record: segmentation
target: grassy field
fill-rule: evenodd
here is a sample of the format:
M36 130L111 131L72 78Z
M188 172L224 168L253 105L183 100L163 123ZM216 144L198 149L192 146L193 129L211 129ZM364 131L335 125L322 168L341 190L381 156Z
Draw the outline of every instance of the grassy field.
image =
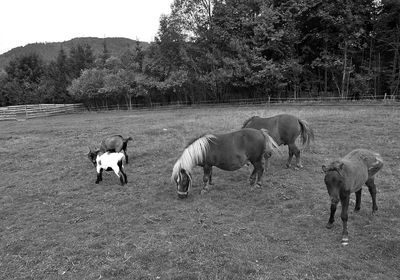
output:
M0 279L283 279L400 279L400 109L391 107L254 107L185 109L170 111L109 112L80 114L30 120L23 122L0 122ZM282 147L283 155L274 155L264 178L262 189L251 189L248 184L249 168L244 167L234 173L214 169L214 186L206 195L200 195L202 171L199 167L194 170L194 184L187 199L178 200L175 187L170 180L172 168L188 140L205 132L228 132L239 128L245 119L253 115L268 116L284 112L293 114L308 121L315 131L316 139L311 148L303 153L303 170L284 169L288 147ZM355 195L352 195L349 216L349 246L343 247L340 242L341 232L340 206L336 215L336 226L330 230L324 228L329 216L329 199L323 180L321 165L346 154L354 148L367 148L380 152L385 161L385 167L376 177L378 210L377 215L371 216L371 199L365 187L362 196L361 212L353 213ZM99 185L94 184L96 177L95 169L86 156L89 145L96 145L109 134L121 134L135 139L127 145L130 162L126 167L129 183L122 187L113 173L105 173Z

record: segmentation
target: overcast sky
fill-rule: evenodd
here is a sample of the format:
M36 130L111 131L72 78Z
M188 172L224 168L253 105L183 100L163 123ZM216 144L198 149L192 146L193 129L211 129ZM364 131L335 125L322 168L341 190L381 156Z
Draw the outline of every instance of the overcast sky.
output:
M15 47L37 42L57 42L66 41L76 37L124 37L148 42L153 41L159 27L159 21L161 14L170 14L170 6L174 0L57 0L0 0L0 54L6 52Z

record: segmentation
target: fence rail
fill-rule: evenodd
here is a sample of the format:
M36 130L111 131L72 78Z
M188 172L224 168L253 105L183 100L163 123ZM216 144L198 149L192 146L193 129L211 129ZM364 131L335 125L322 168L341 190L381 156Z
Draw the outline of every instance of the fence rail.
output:
M166 103L136 104L132 104L131 108L125 104L92 107L88 108L91 111L101 111L124 110L161 110L159 109L168 110L173 110L183 108L210 107L246 106L255 105L277 106L281 105L288 106L400 106L400 101L393 99L379 99L373 98L358 100L345 100L339 97L320 97L316 98L303 98L289 99L267 98L241 99L233 99L217 102L213 100L204 101L200 101L192 103L179 101Z
M285 100L269 98L245 99L233 99L221 102L209 101L202 101L194 103L182 102L171 102L167 104L160 103L144 104L132 104L131 108L126 105L115 105L91 107L87 108L82 103L76 104L47 104L21 105L4 107L0 107L0 121L5 120L23 120L41 117L45 117L73 113L88 110L92 111L135 110L174 110L183 108L219 107L261 105L272 106L358 106L393 106L400 107L400 103L398 100L385 98L379 99L345 100L335 97L324 97L322 98L307 98L285 99Z
M87 109L80 103L78 104L45 104L23 105L19 105L4 107L0 107L0 121L5 120L23 120L41 117L45 117L66 114L82 111Z

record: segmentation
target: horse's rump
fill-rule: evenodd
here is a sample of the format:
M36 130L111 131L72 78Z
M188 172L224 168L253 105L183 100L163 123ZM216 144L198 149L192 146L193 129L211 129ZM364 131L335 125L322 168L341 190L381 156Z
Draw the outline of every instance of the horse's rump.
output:
M314 134L313 131L307 122L296 117L292 115L286 114L280 114L267 118L263 118L256 116L251 117L244 122L243 127L247 128L262 129L267 129L269 134L275 141L279 145L288 145L295 142L298 137L301 136L301 140L303 147L307 147L314 138Z

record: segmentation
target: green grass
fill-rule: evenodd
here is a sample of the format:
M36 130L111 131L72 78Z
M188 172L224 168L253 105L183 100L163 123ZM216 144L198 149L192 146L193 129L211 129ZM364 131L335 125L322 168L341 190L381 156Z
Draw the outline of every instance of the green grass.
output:
M108 112L79 114L16 122L0 122L0 129L0 279L300 279L396 279L400 277L400 161L400 109L388 107L256 107L184 109L173 111ZM303 170L284 169L288 147L282 147L283 155L274 155L264 178L262 189L251 189L248 185L249 168L245 167L235 172L226 172L214 168L214 185L208 194L200 195L202 171L199 167L194 170L194 184L187 199L181 200L177 198L175 186L169 181L173 165L189 139L207 132L226 132L238 129L247 118L253 115L269 116L284 112L293 114L308 121L315 131L316 140L312 147L303 153ZM323 181L321 165L346 154L354 148L367 148L380 152L385 161L385 167L376 177L378 213L371 217L371 198L364 188L360 213L349 212L349 246L343 247L340 243L341 233L340 206L337 213L335 227L329 231L324 227L329 217L329 199ZM89 145L98 145L102 138L111 134L120 134L133 137L134 141L128 144L129 164L125 166L129 182L127 186L119 186L116 175L106 172L100 185L93 184L96 178L95 169L86 156ZM352 194L351 209L355 198Z

